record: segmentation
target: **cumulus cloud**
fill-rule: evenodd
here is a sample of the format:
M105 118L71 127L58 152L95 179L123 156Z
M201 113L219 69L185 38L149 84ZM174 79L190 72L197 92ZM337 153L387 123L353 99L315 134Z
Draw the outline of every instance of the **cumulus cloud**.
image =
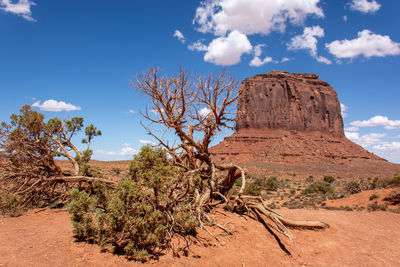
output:
M95 150L93 156L94 159L101 160L123 160L130 159L134 156L133 155L138 153L139 151L129 146L125 146L124 148L114 151L108 150Z
M271 62L272 63L277 63L277 61L273 60L272 57L271 57L268 56L263 59L262 59L258 57L254 57L250 63L249 65L252 66L258 67L266 64Z
M374 56L381 57L392 55L400 55L400 43L397 43L391 40L389 36L384 36L377 34L373 33L369 30L364 30L358 33L358 38L350 40L337 40L325 45L329 52L334 55L338 58L354 58L358 56L362 55L367 58Z
M52 99L44 101L41 105L40 102L41 101L37 101L32 104L33 107L38 107L40 110L45 111L57 112L64 111L73 111L80 110L81 108L70 103L66 103L62 101L57 101Z
M205 107L203 108L199 111L198 112L200 116L204 118L205 117L206 117L210 114L211 110L208 108Z
M35 3L29 0L18 0L18 2L14 3L13 4L11 0L1 0L0 3L0 10L1 10L15 14L29 21L34 21L36 20L32 18L31 10L31 6L35 6Z
M135 114L137 112L131 109L127 111L129 112L127 113L131 114Z
M208 48L204 43L203 45L202 41L197 41L188 45L188 49L192 51L207 51L208 49Z
M345 132L346 137L352 141L364 147L369 147L373 145L376 145L384 143L385 142L381 139L387 135L383 133L374 133L363 135L362 136L357 132Z
M354 126L355 127L383 127L388 130L399 129L400 129L400 120L391 120L387 117L379 115L373 117L368 120L364 120L360 121L361 120L351 122L350 125Z
M276 0L249 0L245 1L241 0L209 0L202 2L200 7L197 8L195 17L193 22L198 25L198 30L203 33L210 32L221 36L231 31L239 31L245 34L268 34L272 31L284 31L288 22L294 25L299 25L303 24L307 16L313 15L317 17L324 17L322 9L318 6L319 0L292 0L288 1Z
M341 103L340 105L341 109L341 113L343 118L345 118L349 115L345 112L349 109L348 108L345 104Z
M252 51L252 46L248 39L246 35L238 31L233 31L226 37L220 37L215 39L210 43L204 56L204 60L207 62L213 63L217 65L227 66L236 64L241 61L241 57L244 53L248 53Z
M271 59L273 58L268 56L263 59L260 58L260 57L262 53L262 47L267 46L264 44L260 44L254 47L254 57L250 63L249 65L252 66L258 67L266 64L271 62L272 63L278 63L278 61Z
M290 58L284 57L281 59L281 62L287 62L291 60Z
M175 37L180 41L183 43L185 43L185 41L186 41L184 36L181 31L177 30L176 29L173 35Z
M331 64L332 62L328 59L317 54L317 45L318 41L317 38L325 37L324 36L324 29L319 26L314 26L312 27L308 27L304 28L303 34L299 35L296 36L291 39L290 43L287 44L288 49L291 50L302 50L300 49L308 50L311 56L313 57L319 62L327 64Z
M346 132L358 132L359 130L359 128L354 126L350 126L352 127L348 127L344 129Z
M369 1L367 0L352 0L352 2L350 4L350 8L353 10L359 11L363 13L373 13L379 10L381 6L376 0Z
M155 145L155 142L154 142L150 140L139 140L139 143L147 145Z
M376 145L373 147L375 150L386 151L388 152L393 151L400 152L400 142L389 142L391 143L387 143Z

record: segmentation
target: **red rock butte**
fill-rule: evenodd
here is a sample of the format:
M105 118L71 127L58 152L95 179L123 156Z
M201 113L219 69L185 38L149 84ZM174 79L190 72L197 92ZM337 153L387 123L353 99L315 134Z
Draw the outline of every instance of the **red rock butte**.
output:
M227 137L220 143L210 149L216 161L227 161L239 163L253 163L258 162L287 164L296 165L310 162L317 163L325 163L344 164L356 161L366 163L374 169L382 167L395 167L397 173L400 165L390 163L347 139L344 134L343 123L340 106L336 91L326 82L319 79L318 74L292 73L277 71L271 71L266 74L262 74L243 80L239 89L239 94L236 121L236 132L231 136Z

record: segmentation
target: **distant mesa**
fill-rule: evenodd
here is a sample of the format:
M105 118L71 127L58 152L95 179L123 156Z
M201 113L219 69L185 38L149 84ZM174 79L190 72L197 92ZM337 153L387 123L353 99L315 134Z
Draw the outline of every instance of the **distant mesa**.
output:
M296 74L278 71L272 71L267 74L257 75L242 82L239 91L238 110L236 122L238 131L245 129L263 129L261 128L301 131L316 131L338 137L344 137L343 124L339 101L336 92L327 82L320 80L318 76L314 74Z
M236 132L231 136L227 137L220 143L210 149L216 161L230 161L240 163L259 162L293 164L301 164L309 162L343 164L355 161L389 163L385 160L371 153L344 137L343 120L341 114L340 104L336 92L327 82L320 80L317 74L293 73L272 70L266 74L262 74L243 80L239 89L239 94L236 121Z

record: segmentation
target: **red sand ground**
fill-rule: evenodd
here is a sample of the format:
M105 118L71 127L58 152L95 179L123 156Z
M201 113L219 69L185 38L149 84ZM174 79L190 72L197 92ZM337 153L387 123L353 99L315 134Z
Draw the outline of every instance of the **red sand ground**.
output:
M259 223L247 218L218 210L214 215L219 222L235 232L233 236L219 235L219 243L202 230L199 234L199 243L191 245L191 251L187 257L174 258L169 251L157 261L149 261L143 265L172 266L400 266L400 214L385 212L358 212L315 210L301 210L279 210L280 213L292 218L302 219L321 220L330 224L330 228L323 231L293 230L296 240L296 248L283 237L283 242L293 256L288 256L279 246L273 236ZM15 218L0 218L0 266L142 266L143 264L132 261L127 261L124 257L101 252L98 246L75 242L68 213L60 210L36 210ZM220 230L211 230L216 232Z

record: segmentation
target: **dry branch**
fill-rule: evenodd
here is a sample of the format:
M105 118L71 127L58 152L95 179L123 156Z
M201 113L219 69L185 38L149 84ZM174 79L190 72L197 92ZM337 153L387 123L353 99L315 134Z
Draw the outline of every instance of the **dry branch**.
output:
M273 222L272 227L293 241L295 239L287 227L324 228L328 226L322 222L296 221L288 219L268 208L261 199L243 195L246 184L245 170L240 166L233 164L215 164L209 152L209 146L214 136L224 128L234 129L235 105L237 98L237 83L235 79L229 76L224 72L217 76L210 75L206 76L191 76L181 67L179 74L171 76L161 75L159 68L151 68L137 76L132 85L143 94L148 96L152 103L151 110L158 114L154 117L146 111L143 115L150 123L164 127L164 132L172 130L180 142L177 146L170 146L161 136L154 133L149 127L145 126L147 132L157 140L159 144L169 151L175 164L188 172L195 170L201 179L200 185L190 190L190 183L184 183L185 196L192 191L193 209L197 212L200 225L204 225L202 220L210 221L204 211L215 204L219 200L226 202L226 206L229 210L248 214L258 220L268 219ZM228 194L237 178L242 178L242 184L238 194L228 198Z

